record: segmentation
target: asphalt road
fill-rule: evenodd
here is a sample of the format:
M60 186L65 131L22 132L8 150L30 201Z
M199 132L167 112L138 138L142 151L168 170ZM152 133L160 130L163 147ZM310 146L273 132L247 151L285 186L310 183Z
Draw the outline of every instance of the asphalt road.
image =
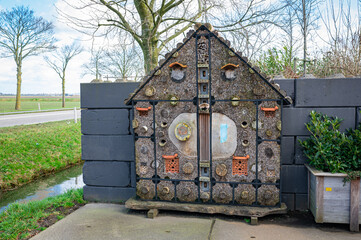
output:
M25 125L41 123L54 121L58 121L70 119L74 120L74 110L70 110L68 111L58 111L52 112L30 113L23 114L5 115L0 115L0 127L6 127L18 125ZM77 110L77 117L80 118L80 110Z

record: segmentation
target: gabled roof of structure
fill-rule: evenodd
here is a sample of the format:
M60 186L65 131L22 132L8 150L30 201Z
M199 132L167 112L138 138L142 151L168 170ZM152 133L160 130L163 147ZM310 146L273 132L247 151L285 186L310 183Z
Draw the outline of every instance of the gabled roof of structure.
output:
M251 65L248 61L247 57L242 57L242 52L237 52L232 48L230 46L230 42L222 37L220 37L217 31L212 31L208 29L205 25L201 25L197 30L191 30L187 32L186 37L184 40L176 45L178 46L164 56L166 58L159 61L159 65L152 70L148 75L143 78L143 81L135 91L129 95L129 97L125 101L125 105L129 105L133 99L143 88L156 74L158 70L162 69L172 58L173 54L177 52L194 37L196 36L198 32L202 31L206 31L232 52L248 67L253 70L255 74L259 76L271 89L277 93L286 104L292 104L292 99L286 96L286 91L279 89L279 91L277 85L272 83L267 80L269 78L265 74L261 73L259 68Z

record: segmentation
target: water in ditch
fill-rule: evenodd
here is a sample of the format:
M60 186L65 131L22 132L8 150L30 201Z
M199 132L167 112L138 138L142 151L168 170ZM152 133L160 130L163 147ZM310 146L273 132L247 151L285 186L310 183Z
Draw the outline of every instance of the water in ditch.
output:
M82 165L78 165L46 177L37 180L33 182L23 186L15 190L3 193L0 192L0 212L4 211L11 203L16 202L28 202L34 200L40 200L49 197L58 195L63 193L70 189L76 189L84 187L82 172Z

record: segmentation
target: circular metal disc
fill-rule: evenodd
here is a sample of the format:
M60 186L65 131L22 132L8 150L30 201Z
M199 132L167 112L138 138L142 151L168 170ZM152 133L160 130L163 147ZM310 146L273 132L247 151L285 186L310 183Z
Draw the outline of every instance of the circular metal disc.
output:
M191 128L189 124L184 122L180 122L182 123L178 123L175 128L175 135L177 139L181 141L185 141L188 140L191 135Z

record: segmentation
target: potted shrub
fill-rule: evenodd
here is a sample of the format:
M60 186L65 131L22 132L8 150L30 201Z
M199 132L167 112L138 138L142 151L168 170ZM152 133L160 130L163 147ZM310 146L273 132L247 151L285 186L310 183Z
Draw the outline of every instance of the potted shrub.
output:
M311 134L309 138L304 141L300 141L303 148L304 153L308 159L308 164L306 164L309 174L309 207L317 223L322 223L326 222L333 223L350 223L350 231L359 231L359 224L361 223L360 188L361 162L361 124L355 129L349 129L344 133L340 132L339 129L342 119L330 117L313 111L310 114L310 122L305 125Z

